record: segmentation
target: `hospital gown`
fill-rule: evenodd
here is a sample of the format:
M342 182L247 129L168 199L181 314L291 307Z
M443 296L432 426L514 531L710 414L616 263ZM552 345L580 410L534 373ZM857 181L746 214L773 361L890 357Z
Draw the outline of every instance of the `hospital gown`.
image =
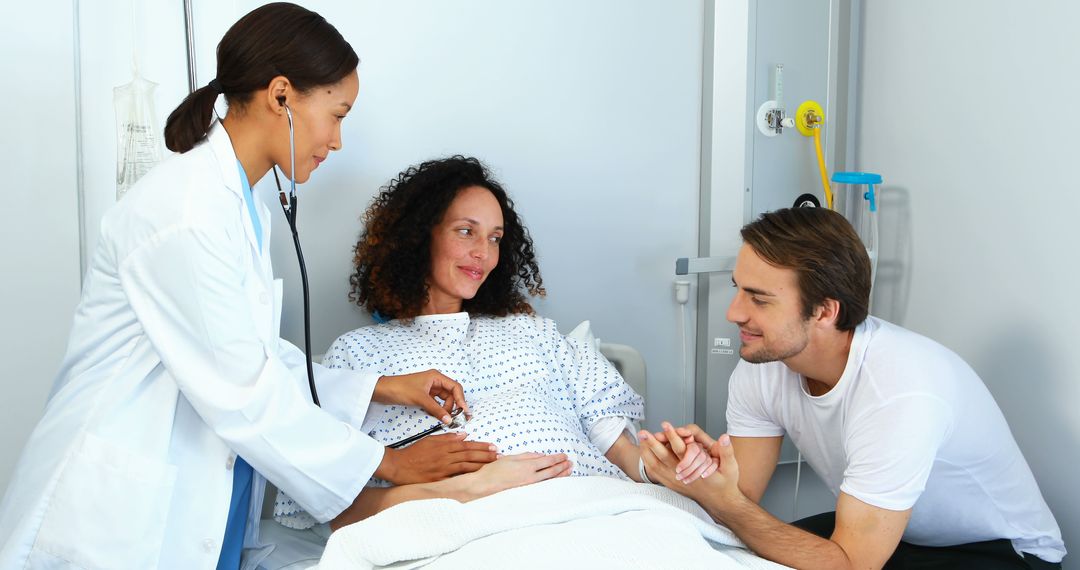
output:
M610 430L614 422L621 425L643 418L643 401L592 344L561 336L552 320L526 315L493 317L458 314L420 316L409 322L394 321L355 330L338 338L323 359L327 367L366 370L390 376L434 369L461 383L473 417L462 429L470 435L466 439L494 443L503 455L530 452L567 454L573 464L572 476L598 475L626 479L626 475L603 455L622 429ZM383 444L391 444L434 425L436 421L417 407L371 404L361 429ZM275 520L292 528L307 528L315 522L285 495L280 493L275 504ZM384 486L388 483L373 479L371 485Z

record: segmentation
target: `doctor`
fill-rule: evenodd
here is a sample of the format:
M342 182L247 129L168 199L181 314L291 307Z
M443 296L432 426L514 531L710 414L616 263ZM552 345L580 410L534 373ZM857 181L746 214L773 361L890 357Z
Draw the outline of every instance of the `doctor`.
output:
M331 151L341 149L340 126L358 94L357 56L337 30L317 14L289 3L262 5L233 25L218 46L217 78L190 95L169 117L165 132L168 148L180 152L146 175L102 220L101 235L74 319L66 355L44 415L31 436L0 507L0 568L239 568L241 546L256 547L261 490L264 475L320 520L329 520L350 506L372 474L402 483L431 481L478 469L496 458L494 447L454 435L431 438L404 450L387 450L355 429L370 401L420 406L439 419L448 419L446 407L466 405L459 384L433 371L390 379L318 367L316 381L329 410L323 411L309 402L303 353L277 336L281 288L272 276L268 249L270 218L266 207L252 198L250 187L276 165L303 183ZM534 458L498 472L502 480L535 481L560 472L549 458ZM230 109L220 124L211 125L214 101L223 93ZM295 128L295 172L291 172L287 107L292 111ZM256 549L243 566L254 567L261 553Z

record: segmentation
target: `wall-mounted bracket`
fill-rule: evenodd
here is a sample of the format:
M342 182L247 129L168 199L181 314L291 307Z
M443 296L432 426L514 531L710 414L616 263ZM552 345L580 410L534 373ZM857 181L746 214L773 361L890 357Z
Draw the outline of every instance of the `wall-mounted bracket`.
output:
M676 258L676 275L682 275L725 272L729 272L733 271L735 265L736 257L731 256L727 257L685 258Z
M767 137L772 137L783 133L783 128L792 128L796 126L794 118L785 116L785 111L777 105L776 101L770 100L762 104L758 109L755 122L760 132Z

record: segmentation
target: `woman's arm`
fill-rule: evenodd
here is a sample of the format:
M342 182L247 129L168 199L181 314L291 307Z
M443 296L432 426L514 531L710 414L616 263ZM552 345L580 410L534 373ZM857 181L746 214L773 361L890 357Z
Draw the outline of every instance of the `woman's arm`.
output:
M641 457L640 450L636 443L632 441L629 435L624 431L616 440L605 454L606 458L618 467L633 480L637 482L643 482L640 475L639 465L639 461Z
M446 498L466 502L504 490L571 474L571 465L565 454L547 455L532 453L504 456L478 471L439 481L385 488L366 487L348 508L330 522L331 529L335 530L352 523L357 522L393 506L407 501L437 498Z
M560 371L572 398L573 409L580 419L583 431L596 443L592 435L598 424L618 418L622 420L642 420L644 416L644 401L625 381L611 362L599 352L594 342L571 339L560 334L552 320L535 318L534 322L543 339L543 346L547 348L551 364ZM603 445L598 445L603 452L607 448Z

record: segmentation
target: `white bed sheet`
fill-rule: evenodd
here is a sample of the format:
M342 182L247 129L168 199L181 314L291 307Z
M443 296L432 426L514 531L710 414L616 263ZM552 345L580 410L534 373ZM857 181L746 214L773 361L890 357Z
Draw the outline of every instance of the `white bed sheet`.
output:
M660 486L646 485L603 477L567 477L514 489L465 504L446 499L407 502L332 534L317 568L321 570L391 568L398 570L418 568L585 568L776 569L785 567L755 556L727 529L714 523L696 503Z
M275 546L257 565L258 570L300 570L312 567L320 561L330 532L327 525L318 525L310 529L302 530L290 529L271 519L262 519L260 523L259 534L261 543Z

